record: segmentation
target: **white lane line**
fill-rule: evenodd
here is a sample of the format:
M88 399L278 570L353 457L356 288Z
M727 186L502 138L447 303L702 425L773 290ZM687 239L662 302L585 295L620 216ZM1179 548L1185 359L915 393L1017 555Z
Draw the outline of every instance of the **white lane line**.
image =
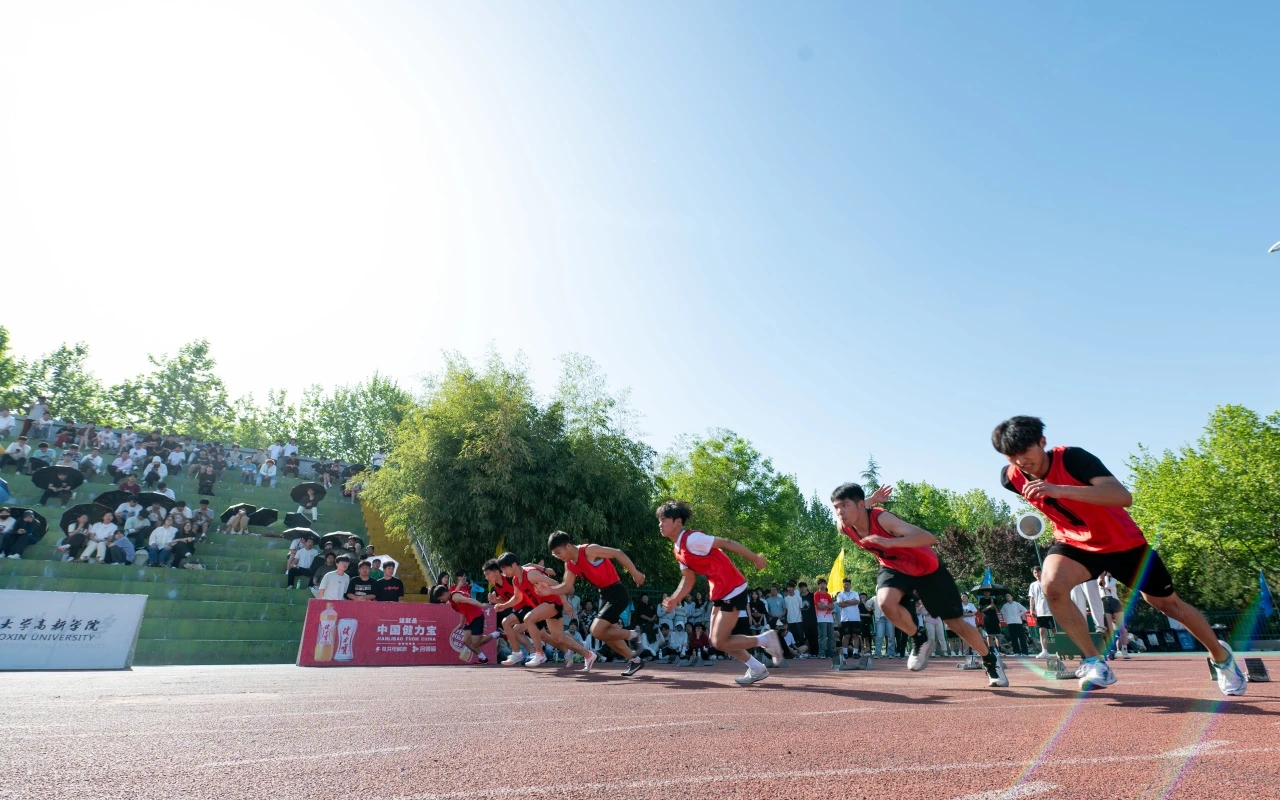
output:
M352 756L369 755L408 751L416 748L409 746L396 747L317 754L304 754L228 761L210 762L188 765L187 769L198 769L218 767L237 766L266 763L275 763L296 761L334 759Z
M134 695L107 696L99 699L98 705L131 705L154 704L172 705L177 704L203 704L249 700L280 700L282 695L271 693L240 693L238 694L184 694Z
M970 770L1023 768L1038 764L1035 760L1007 760L1003 761L900 766L879 768L873 767L737 773L688 776L666 779L637 779L575 785L576 790L617 794L629 789L658 789L704 783L737 784L746 782L814 778L836 778L887 774L932 773ZM1222 748L1231 742L1216 740L1153 754L1066 758L1054 759L1039 764L1043 768L1067 766L1176 760L1185 760L1190 757L1230 756L1280 752L1280 747L1251 748L1228 750ZM452 800L456 798L501 797L531 794L564 794L564 784L537 786L506 786L487 789L474 788L465 791L373 797L369 800Z
M1061 787L1056 784L1038 781L1018 785L1008 788L977 793L954 799L956 800L1017 800L1042 794Z
M687 721L664 722L634 725L588 729L581 732L586 733L597 733L621 731L658 728L663 727L676 727L705 724L713 724L705 720L689 720Z

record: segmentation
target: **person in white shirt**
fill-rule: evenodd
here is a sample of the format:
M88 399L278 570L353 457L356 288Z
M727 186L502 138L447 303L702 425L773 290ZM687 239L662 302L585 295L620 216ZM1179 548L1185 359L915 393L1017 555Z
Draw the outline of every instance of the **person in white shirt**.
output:
M135 497L130 497L126 502L119 505L115 510L115 516L121 522L143 513L144 507L140 505Z
M118 435L110 425L106 425L96 436L95 444L100 448L112 448L118 446Z
M317 590L317 595L320 599L339 600L345 599L346 592L351 578L346 573L351 560L344 556L336 559L334 571L325 574L321 581Z
M83 457L80 462L79 468L84 477L88 480L101 471L103 462L100 452L98 447L93 447L89 454Z
M845 578L842 584L842 590L838 592L835 598L835 603L838 610L840 626L839 632L841 653L847 658L851 655L855 658L860 657L861 641L860 633L861 621L861 613L858 605L860 598L859 594L851 589L851 579Z
M114 480L121 480L132 472L134 468L134 461L125 454L121 454L108 466L108 472Z
M961 593L963 618L967 623L975 626L981 628L975 617L978 610L976 605L971 602L970 596L966 593ZM958 651L956 654L962 656L973 652L971 647L966 644L963 639L957 638L957 643Z
M155 528L150 535L147 550L149 556L147 566L160 567L169 560L172 555L171 545L178 531L167 518L162 526Z
M275 488L277 479L276 468L276 463L274 459L268 458L259 469L256 481L256 486L262 486L264 480L268 481L271 488Z
M180 446L171 452L168 458L168 466L171 471L179 471L186 460L186 455Z
M157 487L156 492L172 500L177 500L174 491L165 482L161 482Z
M281 457L286 458L290 456L295 455L300 451L295 438L290 438L287 444L281 449Z
M146 460L148 453L145 447L143 447L141 443L137 443L128 451L128 455L134 463L141 463Z
M268 457L272 460L277 462L280 457L281 453L284 448L283 440L276 440L275 442L268 446L267 451Z
M131 426L127 426L119 436L118 440L121 447L128 448L132 446L137 440L137 435L133 430Z
M1005 604L1000 607L999 612L1008 632L1010 642L1015 655L1028 656L1025 619L1028 609L1015 601L1010 593L1005 595Z
M1118 597L1118 591L1116 579L1108 572L1103 571L1096 580L1101 595L1107 641L1113 657L1118 644L1124 658L1128 658L1127 643L1127 631L1124 624L1122 606Z
M867 599L867 605L873 616L873 640L870 648L872 656L876 658L897 658L897 654L895 629L889 618L884 615L877 598L873 595Z
M192 510L186 506L185 501L178 501L170 513L171 516L181 515L183 521L190 520L192 519L194 515Z
M802 600L798 594L795 583L789 583L785 589L784 596L785 619L789 627L802 624Z
M88 530L88 543L77 560L87 562L97 561L101 562L105 556L107 545L118 528L114 521L114 515L110 512L105 512L101 521L90 526Z
M309 537L300 540L300 546L296 549L292 549L286 574L288 586L294 587L297 577L305 577L307 580L301 588L307 588L315 571L317 557L321 554L320 550L314 547L314 540Z
M0 438L6 438L11 435L17 423L17 419L12 414L8 408L0 408Z
M4 453L0 458L0 469L10 464L15 465L19 473L23 470L31 453L31 449L27 443L28 439L24 436L21 436L7 447Z
M665 645L665 640L661 633L655 630L647 630L641 635L636 648L636 653L643 660L652 661L658 658L663 646Z
M149 487L153 487L168 475L167 467L163 464L159 456L154 456L144 470L142 477L143 485Z
M1054 622L1051 611L1040 581L1041 568L1038 566L1031 569L1036 580L1031 583L1028 592L1032 610L1036 618L1036 625L1041 646L1041 651L1036 658L1047 658L1051 655L1048 650L1048 632L1054 629Z
M372 455L370 461L373 470L378 470L382 467L386 457L386 455L383 451L379 450Z
M666 641L661 653L669 663L675 663L684 659L687 653L688 643L688 637L683 623L677 623L669 633L663 631L666 636Z

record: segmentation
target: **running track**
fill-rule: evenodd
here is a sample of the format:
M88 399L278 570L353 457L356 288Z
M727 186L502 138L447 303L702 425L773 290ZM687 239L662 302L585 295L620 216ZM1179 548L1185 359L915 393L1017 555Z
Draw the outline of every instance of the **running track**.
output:
M735 668L648 667L633 679L617 677L616 665L602 664L588 677L549 667L537 670L491 667L301 669L287 666L140 668L128 673L5 673L0 694L0 798L324 798L396 799L495 798L899 798L993 800L1000 798L1280 798L1280 684L1249 684L1249 696L1223 701L1200 658L1151 656L1118 663L1119 685L1080 699L1072 682L1053 682L1011 662L1009 689L988 690L982 671L956 671L953 661L936 660L922 673L908 674L902 661L880 661L875 671L831 673L827 662L798 661L753 688L734 687ZM1280 658L1267 659L1273 675L1280 672Z

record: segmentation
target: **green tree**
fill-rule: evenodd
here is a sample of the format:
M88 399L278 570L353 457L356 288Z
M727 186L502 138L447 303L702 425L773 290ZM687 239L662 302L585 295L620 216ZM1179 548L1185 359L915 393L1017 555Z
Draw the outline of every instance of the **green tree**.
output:
M318 451L338 458L366 463L374 452L387 449L391 445L393 434L414 399L395 382L376 373L368 379L351 386L336 386L328 396L305 396L301 412L295 410L291 416L283 411L274 418L278 420L277 436L298 435L305 427L317 437ZM285 398L282 393L278 399L283 407ZM303 417L308 417L309 423L304 425Z
M867 464L860 476L863 487L868 495L877 490L880 486L880 473L879 466L873 455L869 455Z
M78 421L100 421L104 415L106 396L101 382L87 367L88 345L81 341L72 345L62 344L50 353L24 365L23 380L27 393L33 398L39 396L47 397L51 416L56 419L74 419Z
M1211 608L1239 608L1253 601L1257 591L1257 574L1260 569L1273 584L1280 578L1280 438L1280 411L1265 417L1240 405L1218 406L1196 444L1155 455L1143 446L1129 462L1133 477L1134 505L1130 512L1155 545L1174 576L1179 592L1192 602Z
M226 438L232 433L235 420L224 383L216 372L216 363L207 340L200 339L183 345L172 358L166 354L147 356L154 370L111 389L110 394L120 424L128 423L201 438Z
M0 324L0 407L7 407L16 412L21 404L26 400L26 390L22 383L23 374L25 370L25 365L22 360L12 355L9 340L9 333L4 326Z

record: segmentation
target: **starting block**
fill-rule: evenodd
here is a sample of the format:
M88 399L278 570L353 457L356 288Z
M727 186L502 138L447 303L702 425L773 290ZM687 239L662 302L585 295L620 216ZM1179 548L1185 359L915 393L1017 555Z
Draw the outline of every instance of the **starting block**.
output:
M1052 680L1057 680L1074 679L1075 675L1073 671L1068 670L1061 657L1057 655L1051 655L1046 662L1046 669L1044 673L1044 678Z
M851 661L844 658L842 654L838 654L833 658L832 669L834 671L870 670L872 661L870 655L862 655L855 661Z
M970 653L959 663L957 663L956 668L962 670L980 670L984 669L981 659L975 653Z

